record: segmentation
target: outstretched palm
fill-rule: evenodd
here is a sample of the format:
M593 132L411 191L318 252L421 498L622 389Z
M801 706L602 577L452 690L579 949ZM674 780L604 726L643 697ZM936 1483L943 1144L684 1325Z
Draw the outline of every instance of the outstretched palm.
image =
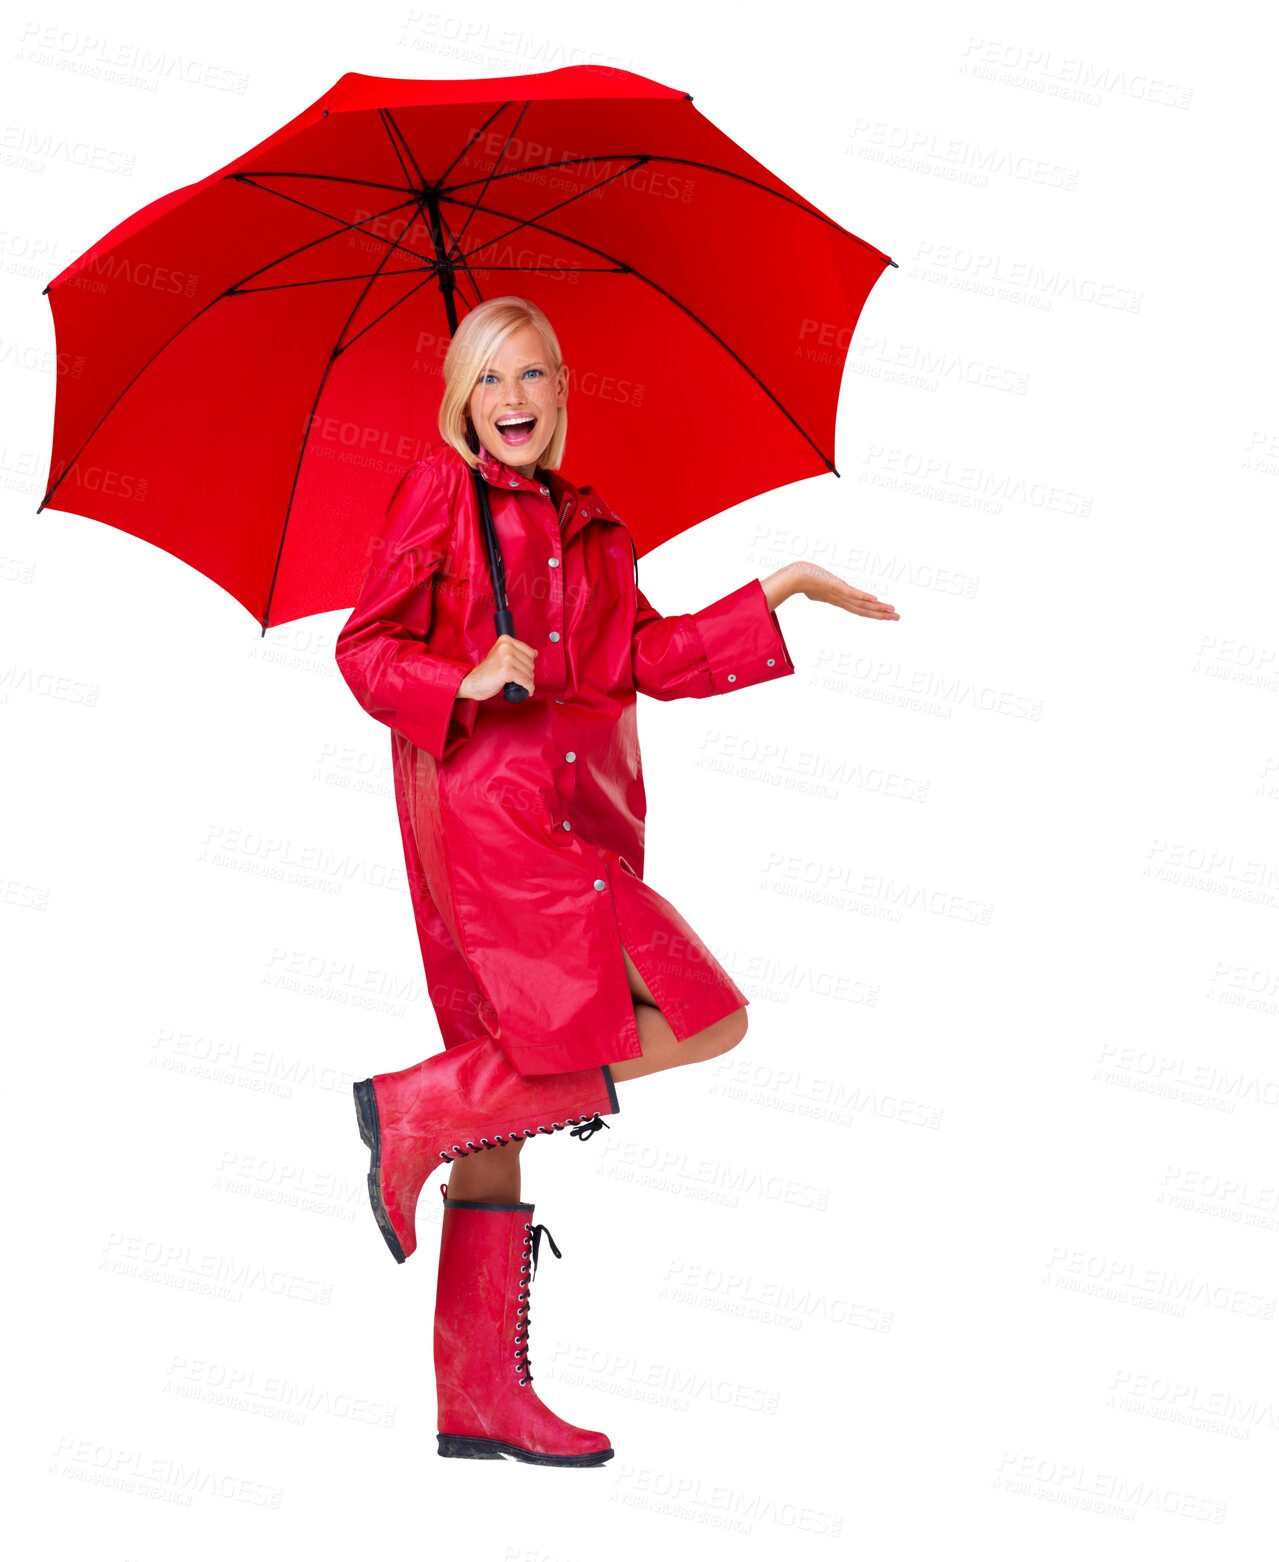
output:
M858 615L880 620L898 620L900 616L892 605L882 602L872 594L854 587L821 565L808 561L795 561L781 568L762 583L771 607L793 594L802 594L815 601L828 603Z

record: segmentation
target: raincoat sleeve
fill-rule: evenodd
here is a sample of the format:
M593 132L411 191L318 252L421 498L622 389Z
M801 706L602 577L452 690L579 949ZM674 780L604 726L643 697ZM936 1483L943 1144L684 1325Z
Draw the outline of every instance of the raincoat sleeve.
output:
M433 607L433 578L446 556L452 525L451 509L436 466L419 461L405 471L389 503L381 535L375 539L358 600L336 640L335 656L342 676L364 710L439 760L445 760L472 735L478 713L479 701L457 697L457 688L474 664L433 653L425 648Z
M731 692L795 673L795 669L774 610L770 609L761 581L755 578L700 611L666 618L660 615L640 590L632 640L632 661L635 691L663 701L686 697L699 698Z

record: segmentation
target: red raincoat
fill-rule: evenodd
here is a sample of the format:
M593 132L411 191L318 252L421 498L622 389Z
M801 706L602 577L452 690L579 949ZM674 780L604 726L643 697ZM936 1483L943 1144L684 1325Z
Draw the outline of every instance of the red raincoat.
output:
M539 466L533 479L481 451L517 638L537 648L534 695L520 703L457 698L458 684L494 645L494 603L472 474L457 451L442 439L404 473L390 501L355 607L336 639L336 658L343 677L364 709L392 729L394 779L409 882L430 995L446 1047L488 1031L524 1075L568 1071L642 1055L622 950L624 945L680 1041L749 1001L678 912L643 881L646 802L636 723L636 692L662 700L723 694L794 673L794 665L758 578L697 612L662 618L636 586L633 544L625 524L596 493Z

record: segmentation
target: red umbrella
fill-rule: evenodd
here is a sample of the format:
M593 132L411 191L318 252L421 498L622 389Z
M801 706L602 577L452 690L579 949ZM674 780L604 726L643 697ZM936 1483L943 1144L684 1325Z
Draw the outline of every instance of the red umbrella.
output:
M439 365L461 314L487 296L516 292L539 303L556 327L570 372L571 471L605 482L643 551L749 496L834 468L835 416L844 360L865 299L890 258L818 210L703 117L688 94L624 71L580 65L532 75L464 81L419 81L350 74L266 141L205 179L161 197L125 220L47 285L59 352L81 361L83 373L58 385L46 506L98 519L177 555L224 588L266 627L351 605L367 562L369 536L401 471L438 437ZM749 459L716 460L724 448Z

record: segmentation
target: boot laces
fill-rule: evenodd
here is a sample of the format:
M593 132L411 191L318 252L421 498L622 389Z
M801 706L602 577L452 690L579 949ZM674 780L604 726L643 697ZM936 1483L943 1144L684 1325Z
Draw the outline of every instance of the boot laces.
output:
M563 1257L549 1230L543 1224L524 1222L525 1233L520 1274L527 1276L522 1282L517 1294L521 1305L516 1308L517 1319L522 1316L522 1322L517 1323L515 1338L517 1348L513 1353L521 1387L532 1382L532 1374L528 1354L528 1342L531 1280L536 1271L541 1239L544 1234L557 1259Z
M444 1162L523 1139L531 1138L538 1133L548 1134L564 1128L568 1124L578 1124L570 1129L570 1136L579 1138L583 1143L600 1128L610 1128L597 1111L591 1118L581 1117L569 1117L563 1122L555 1121L548 1125L528 1126L522 1132L516 1129L507 1134L496 1134L492 1140L482 1136L478 1142L469 1138L462 1144L455 1144L451 1147L452 1153L445 1150L439 1151L439 1159Z

